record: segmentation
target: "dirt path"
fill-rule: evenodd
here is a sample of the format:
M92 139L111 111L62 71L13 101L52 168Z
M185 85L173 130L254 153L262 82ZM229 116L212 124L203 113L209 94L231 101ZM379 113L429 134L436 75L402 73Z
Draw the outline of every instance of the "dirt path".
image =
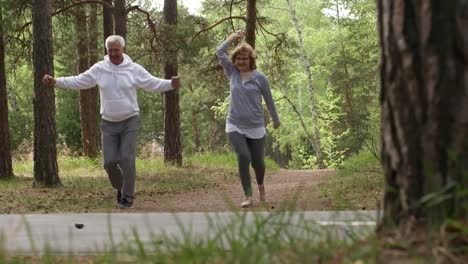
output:
M267 200L265 204L258 203L258 192L255 185L253 185L254 197L255 206L250 210L274 210L283 205L287 201L291 201L297 199L297 209L306 210L330 210L331 206L326 198L321 198L315 188L329 177L334 174L334 170L280 170L272 174L266 175L265 184L266 188ZM125 211L140 212L187 212L220 211L228 211L238 207L243 198L243 194L240 182L235 183L221 185L215 188L199 190L191 192L185 193L164 195L155 197L142 197L137 202L134 209Z

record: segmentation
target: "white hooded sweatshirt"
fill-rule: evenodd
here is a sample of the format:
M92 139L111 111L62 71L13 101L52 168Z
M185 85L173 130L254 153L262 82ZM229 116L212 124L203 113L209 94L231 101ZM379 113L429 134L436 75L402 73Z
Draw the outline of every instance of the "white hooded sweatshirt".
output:
M56 86L63 88L76 90L87 89L97 86L100 88L100 113L104 120L115 122L121 121L133 116L138 115L140 111L137 100L137 88L142 88L148 91L154 91L163 92L172 90L171 80L161 79L153 76L139 64L133 62L129 56L123 54L123 62L118 65L113 64L106 55L103 60L93 65L91 68L77 76L56 78Z

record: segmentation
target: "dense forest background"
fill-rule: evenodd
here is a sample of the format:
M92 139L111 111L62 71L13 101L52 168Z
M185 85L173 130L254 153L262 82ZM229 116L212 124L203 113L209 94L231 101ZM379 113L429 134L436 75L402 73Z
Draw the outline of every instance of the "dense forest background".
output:
M257 0L256 50L258 54L257 67L268 76L282 125L277 131L268 123L267 154L282 166L290 168L318 168L316 154L312 143L314 135L319 134L321 149L325 166L331 168L339 167L347 157L360 153L378 157L380 111L378 99L378 46L375 3L371 0ZM169 45L178 49L178 72L184 82L180 92L180 128L183 153L188 154L225 151L229 149L224 130L229 92L228 83L215 56L215 49L228 34L236 30L245 28L245 21L237 17L245 15L246 2L205 0L199 14L192 14L183 6L178 7L177 36L171 36ZM34 126L33 96L34 97L32 50L31 1L2 0L3 29L6 54L5 58L11 146L14 158L20 158L32 153ZM75 1L53 1L53 28L55 77L79 74L81 52L76 45L87 38L89 55L97 52L99 61L104 54L104 42L102 5L94 2L73 6ZM131 58L156 76L164 77L162 54L167 38L163 25L163 14L151 1L126 1L127 7L139 5L139 9L133 8L127 16L126 52ZM83 155L80 124L80 93L56 89L58 152L64 154ZM164 98L159 94L140 91L139 95L142 123L139 138L139 157L162 155L164 143ZM86 26L78 24L78 10L85 10ZM311 67L303 67L305 58ZM92 65L94 59L88 58L88 66ZM148 18L154 23L154 27L149 24ZM97 44L91 44L97 36ZM308 79L309 70L312 78Z

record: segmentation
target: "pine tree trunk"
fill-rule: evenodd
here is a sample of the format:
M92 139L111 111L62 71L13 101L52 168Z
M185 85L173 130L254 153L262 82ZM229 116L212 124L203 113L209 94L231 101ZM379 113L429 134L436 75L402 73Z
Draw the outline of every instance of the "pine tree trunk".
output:
M33 25L33 50L34 72L34 170L34 178L37 183L46 186L62 185L58 174L57 155L56 147L55 100L54 88L42 84L41 80L44 74L48 74L53 75L54 71L53 66L53 50L52 31L51 4L51 0L34 0L32 9Z
M89 90L89 107L90 111L88 111L89 129L89 156L94 157L99 154L101 138L100 137L100 126L99 99L99 95L98 86ZM98 42L98 5L90 5L90 18L88 26L88 44L89 60L88 64L90 67L99 61Z
M10 134L8 116L8 106L7 89L6 80L5 57L4 37L3 26L2 8L0 5L0 178L5 178L13 176L12 161L10 139Z
M126 5L125 0L114 0L114 4L115 10L114 8L115 28L115 34L122 36L126 41L127 24L126 26L127 22Z
M256 4L256 0L247 0L247 11L246 32L246 42L252 46L255 50L256 34L256 21L257 17Z
M97 128L96 112L96 101L97 93L96 88L91 88L93 89L80 90L80 124L82 139L83 154L88 157L96 157L98 154L97 150L96 133L95 129ZM76 8L75 18L76 18L77 51L78 63L78 72L81 73L87 70L89 67L88 36L87 32L86 6L81 6Z
M182 166L182 150L180 136L180 119L179 96L179 91L169 91L165 93L165 115L164 119L165 123L164 129L165 133L164 148L164 158L165 162ZM163 10L165 26L165 34L166 40L164 46L164 66L165 78L169 79L173 76L178 76L178 70L177 51L172 43L175 39L175 34L177 26L177 0L165 0Z
M383 218L380 224L382 230L407 223L409 219L425 220L433 224L438 224L447 219L459 219L467 216L468 164L468 42L468 6L465 1L422 1L417 4L413 1L403 0L378 0L378 18L381 52L380 73L382 121L382 160L386 181Z
M107 6L108 5L103 5L103 31L104 37L103 35L104 40L109 36L114 34L114 19L113 10L112 8ZM103 0L106 2L111 5L112 5L112 0ZM104 54L107 54L107 50L105 46L104 49Z

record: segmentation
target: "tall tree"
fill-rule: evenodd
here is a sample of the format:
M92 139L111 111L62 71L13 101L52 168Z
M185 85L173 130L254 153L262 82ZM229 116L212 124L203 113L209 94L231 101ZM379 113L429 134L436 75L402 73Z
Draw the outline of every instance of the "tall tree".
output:
M310 60L305 50L303 37L301 28L296 13L295 9L292 4L291 0L287 0L288 5L292 20L296 31L298 36L302 63L307 76L307 80L309 93L309 101L311 109L311 113L313 130L313 146L319 168L324 168L325 166L322 153L322 149L320 139L320 133L318 128L317 107L316 93L315 90L312 77Z
M80 123L83 151L84 156L95 157L98 155L98 127L97 104L97 87L79 91L80 95ZM89 67L89 56L88 45L89 47L86 9L86 6L80 6L76 8L75 16L76 20L77 51L78 63L78 72L81 73L86 71ZM89 32L93 32L93 28L90 28ZM91 37L94 34L90 34Z
M92 110L88 112L89 121L91 124L89 129L90 133L89 137L90 145L90 153L96 152L96 155L99 151L100 147L100 130L99 123L100 119L99 108L99 92L97 87L91 89L89 93L89 97L93 99L89 103L89 108ZM89 43L88 47L89 57L89 66L93 65L99 61L99 54L98 50L99 46L98 42L99 38L98 27L98 5L90 5L90 14L88 28L88 39ZM96 150L92 150L93 147Z
M378 19L381 54L380 75L382 122L382 160L386 182L384 197L384 214L380 225L383 229L406 224L412 219L421 220L437 225L448 219L460 219L467 216L468 208L468 132L468 46L468 32L465 27L468 23L468 6L465 0L445 1L424 1L416 3L408 0L378 0Z
M113 8L107 5L103 5L103 26L104 40L109 36L114 34L114 23ZM112 5L112 0L103 0L106 2L110 5ZM107 54L107 50L104 46L104 50L105 54Z
M115 28L115 34L119 35L126 39L127 25L126 27L127 21L126 1L124 0L114 0L114 8Z
M6 80L5 57L4 35L3 28L3 23L2 8L0 5L0 178L4 178L13 176L12 162L11 151L9 126L8 117L8 110L7 89Z
M247 0L247 7L246 28L246 42L252 46L255 50L256 34L256 29L257 15L256 4L256 0Z
M166 163L171 163L180 166L182 165L182 151L180 135L180 118L179 95L178 90L166 92L164 97L165 107L165 113L164 120L165 124L164 129L165 134L164 147L164 159ZM166 39L164 42L164 70L166 79L171 79L172 76L177 76L178 72L177 47L171 43L175 43L175 36L177 25L177 0L165 0L163 10L165 35Z
M40 184L47 186L62 185L58 173L56 142L55 105L55 96L53 88L42 84L42 77L46 74L53 75L53 51L52 28L51 5L51 0L34 0L32 8L33 26L33 49L34 71L34 169L34 180Z

